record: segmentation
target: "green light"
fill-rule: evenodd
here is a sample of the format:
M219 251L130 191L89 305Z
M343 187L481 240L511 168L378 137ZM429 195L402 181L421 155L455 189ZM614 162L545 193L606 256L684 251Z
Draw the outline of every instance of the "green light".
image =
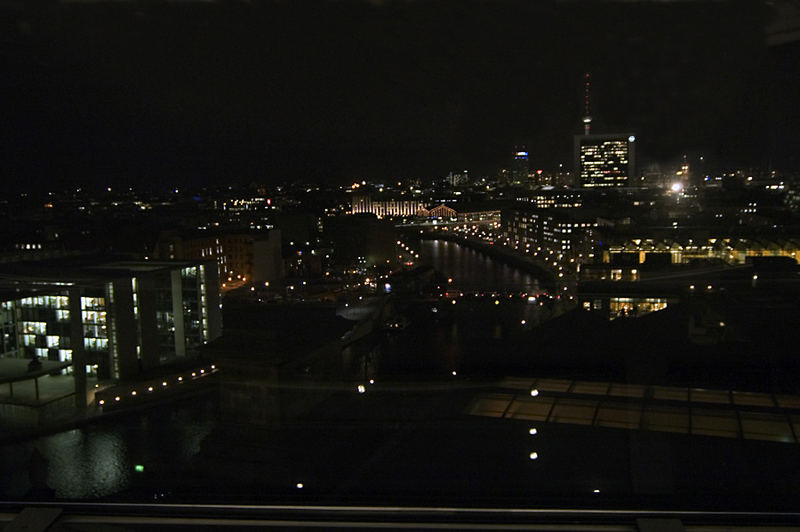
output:
M135 471L140 473L144 471L144 466L142 465L138 464L136 465L135 466Z

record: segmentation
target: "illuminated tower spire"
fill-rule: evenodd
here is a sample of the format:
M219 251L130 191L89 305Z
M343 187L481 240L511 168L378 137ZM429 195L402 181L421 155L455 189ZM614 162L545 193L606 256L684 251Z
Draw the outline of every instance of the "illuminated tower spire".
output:
M584 115L582 120L584 125L584 135L590 135L591 123L592 119L590 113L590 74L586 72L585 76L584 93Z

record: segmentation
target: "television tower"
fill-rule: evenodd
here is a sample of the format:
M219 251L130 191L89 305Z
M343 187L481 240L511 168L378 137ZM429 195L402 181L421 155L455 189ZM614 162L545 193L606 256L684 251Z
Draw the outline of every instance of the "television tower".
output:
M592 119L590 113L590 74L585 72L584 97L584 115L582 120L584 125L584 135L590 135L591 123Z

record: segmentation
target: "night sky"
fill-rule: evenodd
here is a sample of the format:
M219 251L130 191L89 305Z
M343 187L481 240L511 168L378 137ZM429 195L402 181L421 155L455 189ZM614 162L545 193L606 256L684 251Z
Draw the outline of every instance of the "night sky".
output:
M534 166L548 169L571 162L572 135L581 129L583 72L592 72L594 132L635 132L639 140L639 162L676 160L682 153L703 154L712 163L800 168L798 156L800 112L793 103L800 91L798 42L767 49L763 31L770 12L758 2L677 2L387 1L163 3L143 0L116 4L2 3L0 55L0 174L10 186L122 183L173 183L277 182L293 178L345 183L355 179L430 178L466 168L479 175L507 164L514 144L527 144Z

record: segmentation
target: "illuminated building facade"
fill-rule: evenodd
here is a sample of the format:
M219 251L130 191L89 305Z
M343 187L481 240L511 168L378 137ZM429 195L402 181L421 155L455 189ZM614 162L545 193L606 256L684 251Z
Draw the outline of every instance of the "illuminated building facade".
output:
M85 403L87 374L102 380L131 380L142 372L193 354L197 348L221 335L221 312L216 268L213 262L159 262L145 261L73 265L51 264L41 268L34 264L27 273L5 272L0 297L0 358L40 359L72 363L65 371L75 378L76 397Z
M457 216L457 212L453 209L442 204L433 208L428 211L427 217L436 218L454 218Z
M739 238L721 237L719 238L637 238L607 241L602 247L601 258L603 263L620 263L622 258L627 265L654 263L661 265L686 264L692 261L716 259L731 264L743 264L754 257L786 257L796 260L800 255L800 240L788 238Z
M515 199L517 201L526 203L537 208L572 208L581 207L583 203L583 193L579 190L573 190L554 189L550 190L540 190L523 195L518 195Z
M515 150L512 165L511 173L512 181L516 184L523 184L527 183L529 171L529 156L528 151L523 147Z
M222 281L231 276L239 276L257 283L279 280L283 277L283 266L281 252L281 230L273 229L268 231L203 233L184 234L174 231L162 232L154 249L154 257L159 260L214 260L217 264L218 279Z
M425 208L423 202L418 199L392 199L375 200L369 195L354 195L351 200L351 214L357 214L370 213L379 217L412 216L416 216L419 211Z
M631 135L575 135L574 140L574 166L579 186L584 187L615 187L628 186L634 176L635 162L635 137Z
M503 210L501 216L501 225L504 237L508 238L515 243L532 248L539 252L561 254L571 257L582 255L587 256L592 250L596 229L598 225L596 220L591 218L574 214L569 210L521 208Z
M680 301L680 296L668 290L654 290L650 287L643 291L634 291L628 290L624 287L611 289L607 284L600 282L583 282L579 288L579 309L600 313L612 320L618 318L633 318L666 309L670 305L674 305Z

